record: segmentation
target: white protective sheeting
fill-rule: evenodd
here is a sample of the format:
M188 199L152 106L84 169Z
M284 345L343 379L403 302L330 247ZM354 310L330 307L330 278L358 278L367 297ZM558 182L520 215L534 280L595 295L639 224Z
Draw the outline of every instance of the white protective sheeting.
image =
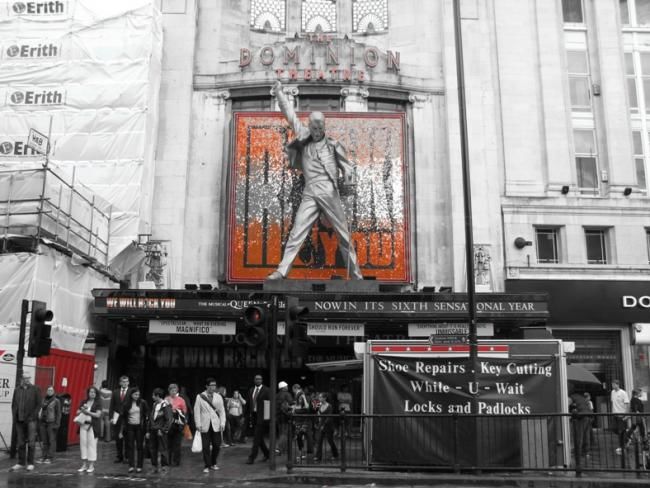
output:
M82 264L75 264L75 260L45 245L41 245L39 254L27 253L0 254L0 327L0 343L18 344L18 329L20 321L22 299L45 301L54 314L52 333L53 347L80 353L91 326L91 308L93 300L91 293L92 288L115 288L115 283L91 268Z
M33 129L50 136L50 165L57 173L61 171L79 182L108 203L117 219L111 226L110 258L115 256L141 233L149 229L151 202L143 200L143 193L149 201L153 184L153 171L162 57L162 18L153 0L113 0L106 2L91 0L56 0L45 2L18 1L0 2L0 170L18 165L43 162L44 157L26 146L28 130Z

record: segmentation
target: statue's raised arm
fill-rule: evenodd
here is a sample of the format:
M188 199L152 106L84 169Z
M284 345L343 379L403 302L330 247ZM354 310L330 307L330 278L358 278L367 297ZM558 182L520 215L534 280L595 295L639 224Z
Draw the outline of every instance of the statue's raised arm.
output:
M290 124L298 139L302 139L308 135L309 131L301 121L298 118L293 107L293 103L288 98L284 92L282 83L277 79L274 86L274 92L277 99L279 107L286 119Z

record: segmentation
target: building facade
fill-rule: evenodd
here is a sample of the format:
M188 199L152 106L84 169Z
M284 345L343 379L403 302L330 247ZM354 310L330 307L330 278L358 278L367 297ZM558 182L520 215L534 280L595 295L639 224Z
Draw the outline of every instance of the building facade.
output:
M464 292L467 286L456 55L452 0L415 3L408 0L260 0L228 1L160 0L164 37L151 213L145 273L132 275L129 291L96 293L97 335L108 338L110 345L98 348L99 370L111 377L128 370L138 381L149 383L156 368L174 369L173 378L189 382L191 368L226 368L233 379L230 389L247 384L253 371L266 365L237 341L244 297L232 296L234 307L214 315L224 328L213 337L161 333L161 320L190 321L188 332L208 315L196 309L205 301L226 299L233 293L260 289L264 278L279 261L300 190L299 176L287 170L281 147L291 136L279 113L272 87L278 78L300 115L316 110L325 111L331 136L343 141L357 163L360 178L354 195L344 199L363 275L418 297L436 290L429 303L441 300L440 291ZM648 313L650 222L646 177L650 159L646 107L646 39L649 35L646 0L465 1L460 1L473 210L475 284L479 292L515 294L549 293L548 306L539 316L491 317L491 335L512 335L519 326L542 320L559 337L576 342L575 362L585 365L604 383L591 394L605 400L611 379L621 378L626 389L649 386L647 346L631 344ZM327 222L318 223L294 265L291 278L326 280L344 272ZM373 333L409 337L409 322L460 322L462 318L451 315L410 316L409 308L384 323L345 311L335 316L341 323L373 324ZM351 343L339 354L341 336L317 337L312 362L352 357ZM160 311L167 300L195 300L188 308ZM301 364L284 371L294 379L311 381ZM207 284L193 296L175 293L187 284ZM110 298L124 298L123 306L109 307ZM580 298L580 307L566 296Z

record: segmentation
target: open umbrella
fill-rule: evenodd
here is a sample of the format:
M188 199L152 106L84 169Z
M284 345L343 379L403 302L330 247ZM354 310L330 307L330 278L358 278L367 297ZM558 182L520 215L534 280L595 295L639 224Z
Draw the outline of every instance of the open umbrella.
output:
M582 383L601 384L601 381L592 373L583 367L575 364L568 364L567 367L567 381L577 383Z

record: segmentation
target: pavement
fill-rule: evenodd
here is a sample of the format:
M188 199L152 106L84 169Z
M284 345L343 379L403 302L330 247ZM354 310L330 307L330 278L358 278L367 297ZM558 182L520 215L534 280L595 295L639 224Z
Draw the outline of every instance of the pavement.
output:
M585 474L579 478L572 472L531 473L527 472L465 473L458 474L452 473L405 471L376 471L352 469L342 472L332 465L315 467L295 467L289 474L286 467L286 457L278 456L275 470L271 470L269 463L261 461L261 455L253 465L246 464L251 444L241 444L221 449L218 461L219 470L204 474L201 454L191 453L189 442L183 445L181 466L171 467L166 474L151 474L150 459L145 459L143 473L128 473L128 464L115 464L115 444L99 441L95 474L78 474L77 470L81 464L79 446L69 446L67 451L56 453L52 464L35 464L34 471L8 472L17 460L10 459L8 454L0 455L0 485L11 486L57 486L66 479L62 486L147 486L154 485L187 486L198 485L221 486L310 486L355 486L378 487L384 486L401 487L429 486L450 487L498 487L555 488L610 488L640 486L648 486L650 482L650 471L638 475L634 473L607 473ZM100 484L99 480L110 480L109 484ZM40 451L37 447L37 459Z

